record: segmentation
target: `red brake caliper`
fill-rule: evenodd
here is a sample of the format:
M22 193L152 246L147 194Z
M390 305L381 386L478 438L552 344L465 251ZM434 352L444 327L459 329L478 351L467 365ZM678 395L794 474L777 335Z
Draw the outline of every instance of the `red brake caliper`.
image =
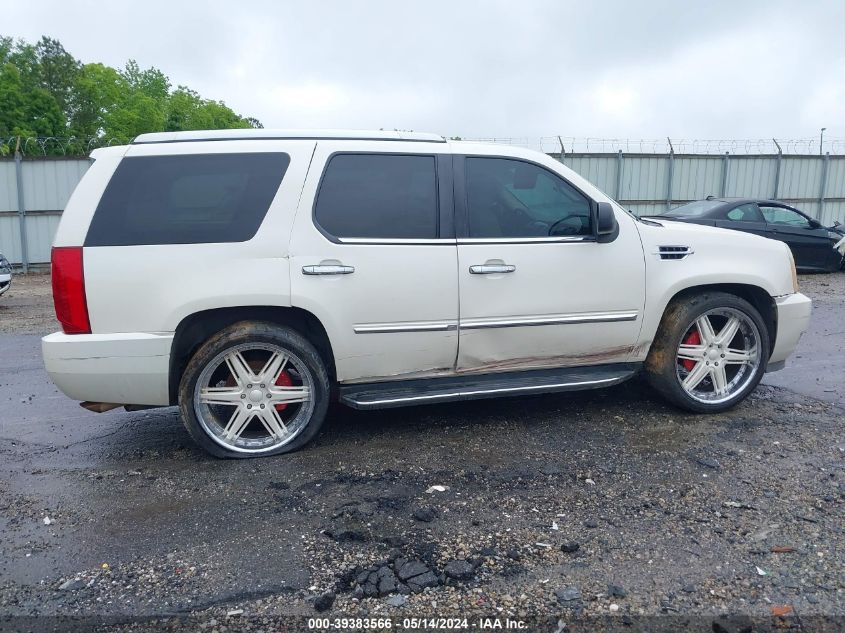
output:
M284 369L279 375L275 385L280 386L292 386L293 384L292 379L289 373ZM283 403L281 404L276 404L275 407L277 411L282 411L287 408L288 404Z
M700 345L701 341L699 333L697 329L693 329L691 333L684 339L683 344L688 345ZM695 360L687 359L682 359L681 362L684 367L687 371L692 371L696 364Z

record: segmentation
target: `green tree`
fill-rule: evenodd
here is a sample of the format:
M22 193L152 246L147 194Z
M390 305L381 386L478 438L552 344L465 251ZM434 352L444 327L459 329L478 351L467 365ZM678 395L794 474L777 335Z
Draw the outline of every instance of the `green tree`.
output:
M81 66L80 62L67 52L57 40L45 36L34 46L37 63L37 77L39 86L49 92L55 99L67 119L71 120L74 109L78 106L75 87Z
M101 135L105 133L107 114L115 109L121 101L127 90L126 82L117 70L99 63L85 65L81 68L76 84L76 96L78 104L70 123L70 135L80 137L92 137Z
M0 152L9 152L9 144L4 140L13 137L62 137L62 143L44 146L50 151L60 151L62 147L78 153L86 153L92 142L127 142L144 132L209 129L263 127L258 119L241 117L221 101L208 100L184 85L172 90L169 78L158 68L142 69L135 60L129 60L123 69L115 69L100 63L82 64L67 51L59 41L45 36L36 44L0 35Z
M63 114L54 97L47 91L38 87L26 90L18 70L14 65L7 63L0 71L0 137L19 136L61 136L65 131Z

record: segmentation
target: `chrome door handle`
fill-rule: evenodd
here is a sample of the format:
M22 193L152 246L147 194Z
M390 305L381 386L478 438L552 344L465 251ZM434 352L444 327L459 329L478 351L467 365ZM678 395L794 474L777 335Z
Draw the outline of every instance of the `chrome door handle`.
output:
M474 265L470 266L469 270L471 274L493 274L510 273L514 272L516 268L514 265L500 264L485 264L483 265Z
M308 265L302 267L302 273L305 275L344 275L354 273L354 267L342 265Z

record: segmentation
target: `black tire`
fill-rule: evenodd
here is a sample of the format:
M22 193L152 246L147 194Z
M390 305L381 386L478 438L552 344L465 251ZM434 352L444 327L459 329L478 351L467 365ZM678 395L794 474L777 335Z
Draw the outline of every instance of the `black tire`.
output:
M746 398L757 385L763 376L770 353L769 332L758 310L746 300L725 292L711 291L675 299L667 306L645 364L646 375L651 386L671 403L685 410L698 413L717 413L731 408ZM692 397L683 387L679 378L677 353L682 340L697 319L710 310L729 309L738 311L747 316L758 329L759 362L742 386L725 401L714 403L706 403Z
M231 325L213 336L200 346L189 362L182 376L179 387L179 405L183 423L194 441L211 454L220 458L245 458L277 455L297 450L313 439L319 431L324 421L330 398L330 383L324 361L311 343L295 330L265 322L245 321ZM258 451L234 450L218 439L202 424L197 413L197 382L206 367L226 351L247 344L263 344L277 347L297 358L299 367L308 372L312 387L313 410L301 430L287 443L281 446Z

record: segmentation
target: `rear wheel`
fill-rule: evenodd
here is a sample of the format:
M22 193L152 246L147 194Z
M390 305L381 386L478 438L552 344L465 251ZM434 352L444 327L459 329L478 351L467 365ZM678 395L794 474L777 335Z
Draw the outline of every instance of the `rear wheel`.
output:
M758 384L764 372L769 353L769 340L764 322L758 311L748 302L736 296L719 292L710 292L674 301L666 310L646 363L647 374L650 382L664 397L682 408L696 412L718 412L730 408L745 398Z
M189 434L207 451L218 457L240 458L281 454L300 448L317 434L325 416L329 397L329 382L324 363L312 345L294 330L260 322L242 322L228 327L203 344L188 364L180 384L179 398L182 417Z

